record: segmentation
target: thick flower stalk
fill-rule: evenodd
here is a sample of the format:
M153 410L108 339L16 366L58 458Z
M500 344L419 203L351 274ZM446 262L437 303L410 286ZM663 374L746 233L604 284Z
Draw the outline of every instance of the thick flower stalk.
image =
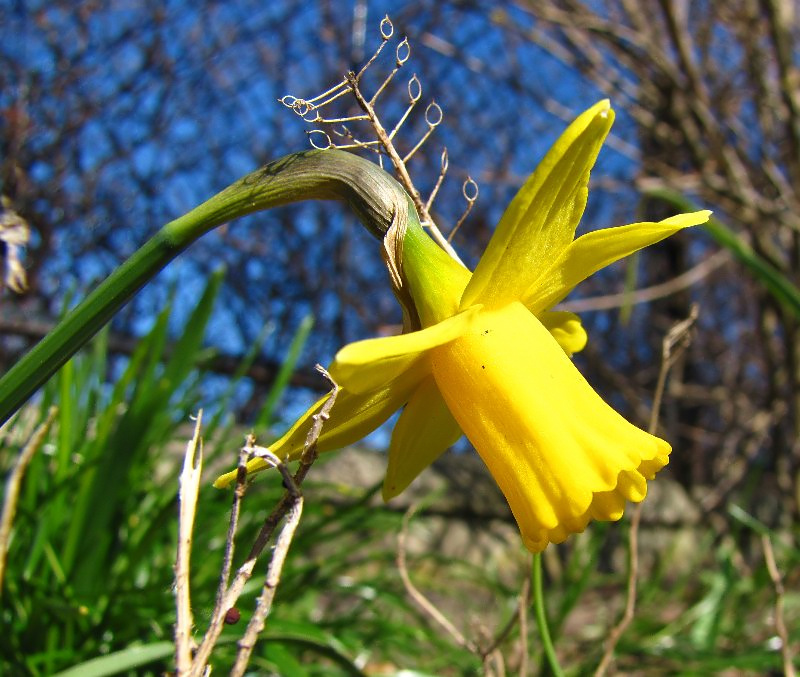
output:
M405 301L407 334L352 343L338 352L329 371L341 389L317 446L323 452L355 443L402 409L392 435L383 494L386 501L403 491L422 470L465 434L485 462L511 507L527 549L537 552L584 529L590 520L618 520L627 501L639 502L646 496L646 481L669 462L670 444L637 428L608 406L584 379L569 358L584 347L587 337L576 314L550 310L580 282L601 268L684 228L705 222L711 213L704 211L591 232L574 240L576 228L586 204L590 171L614 118L608 102L602 101L578 117L560 137L508 207L473 274L440 250L414 220L391 227L383 243L398 298ZM300 456L312 416L322 407L323 397L269 449L281 458L294 459ZM229 485L237 476L233 471L215 481L217 488ZM264 469L267 462L256 458L247 465L249 473Z

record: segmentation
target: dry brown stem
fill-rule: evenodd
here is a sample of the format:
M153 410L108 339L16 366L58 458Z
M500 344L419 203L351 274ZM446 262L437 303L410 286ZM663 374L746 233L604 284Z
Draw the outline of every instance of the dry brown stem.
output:
M430 599L421 592L411 580L407 562L408 536L410 521L420 508L420 503L414 503L405 513L398 539L398 547L396 560L401 580L407 593L423 612L428 616L454 640L457 645L469 651L478 657L483 665L484 675L498 677L505 675L505 660L499 648L516 626L520 626L520 640L522 657L520 674L524 675L527 670L527 616L530 599L531 587L530 578L526 576L523 581L515 610L503 627L491 637L487 633L486 641L477 642L465 636Z
M626 590L626 602L622 617L609 633L603 655L595 673L595 677L601 677L606 674L613 660L615 649L620 639L634 618L637 596L638 574L639 570L638 539L642 508L641 501L632 510L628 541L628 576ZM648 429L651 434L655 434L658 427L659 414L667 377L671 368L688 347L691 339L691 331L698 317L698 307L693 305L688 318L674 325L663 340L661 365L655 391L650 421Z
M644 288L613 294L566 301L558 305L559 309L577 313L615 309L637 304L650 302L670 296L693 286L697 284L718 269L731 261L732 255L726 250L722 250L715 253L685 272L663 283Z
M256 602L256 609L248 624L244 635L238 644L239 648L234 666L230 674L234 676L244 675L253 650L257 642L258 636L265 626L267 616L271 610L281 573L294 535L302 515L303 497L287 466L276 457L272 457L274 464L282 476L292 501L283 527L277 537L261 594Z
M318 414L313 417L313 423L307 437L298 469L292 477L286 465L266 448L255 445L253 436L249 436L240 456L240 460L217 599L207 630L193 658L190 669L179 674L197 677L207 674L209 658L221 634L228 611L234 608L246 584L252 576L256 564L280 523L286 518L286 522L278 537L255 613L245 631L232 674L243 674L259 632L263 629L265 619L269 613L285 559L302 512L302 496L300 488L317 456L316 445L323 426L335 402L339 389L326 370L318 365L317 369L331 386L330 395ZM245 463L255 453L267 459L282 474L287 490L264 522L245 560L228 586L234 549L234 538L245 487Z
M179 481L179 520L178 545L175 568L176 622L175 632L176 656L176 670L178 675L185 675L191 669L193 642L192 634L193 620L190 595L190 565L192 538L202 467L202 441L200 434L203 412L201 408L198 413L192 438L187 444L182 472Z
M407 511L404 516L401 530L398 536L398 548L396 560L400 576L406 591L418 606L438 625L450 635L457 644L478 655L480 651L476 644L464 636L455 626L411 581L407 565L407 545L409 524L411 519L419 508L419 504L414 504Z
M795 677L796 673L794 666L791 640L785 623L784 610L784 602L785 592L782 577L777 565L771 541L769 535L765 533L761 538L765 561L775 592L774 620L776 631L781 642L781 650L785 677Z
M446 239L432 217L431 206L447 171L447 154L444 148L440 175L428 199L424 200L411 178L407 164L424 145L444 118L442 110L434 100L429 103L424 113L427 129L410 150L403 155L397 150L394 140L403 125L422 98L422 84L415 74L408 81L408 106L390 131L385 128L376 109L378 99L410 57L410 46L407 39L400 41L395 50L395 66L370 98L361 90L361 81L364 74L375 61L394 33L394 28L388 16L381 21L380 28L382 41L368 62L357 72L349 72L342 81L325 92L311 99L302 99L289 95L282 98L282 102L309 123L328 126L332 134L347 140L341 145L331 140L331 134L323 129L313 129L308 133L315 148L359 149L377 152L389 158L397 178L413 201L423 226L427 228L432 238L457 262L464 264L451 244L452 237L471 210L478 195L477 185L470 177L465 181L463 193L467 203L465 211ZM348 93L353 96L362 114L331 117L321 114L322 110ZM369 123L375 139L367 141L358 138L346 123ZM321 135L322 143L316 141ZM382 166L382 157L378 155Z
M6 560L11 532L14 520L21 484L26 470L35 453L41 446L49 429L53 422L58 411L57 407L51 407L44 422L39 425L17 458L13 467L6 481L2 513L0 517L0 595L2 595L3 584Z

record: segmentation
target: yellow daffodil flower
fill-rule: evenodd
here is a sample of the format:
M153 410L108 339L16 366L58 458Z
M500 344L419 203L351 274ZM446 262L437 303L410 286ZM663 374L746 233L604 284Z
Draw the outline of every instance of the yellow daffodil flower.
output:
M570 356L584 347L587 337L576 314L551 310L575 285L604 266L690 226L706 222L710 213L706 211L591 232L574 240L575 231L586 204L589 173L614 119L608 101L602 101L578 117L558 140L506 210L474 274L468 271L432 242L416 222L409 223L397 248L397 267L414 305L420 329L399 336L355 342L339 350L329 371L341 389L317 444L320 452L347 446L366 436L402 408L392 435L383 494L386 501L403 491L416 476L465 433L489 469L509 503L527 548L535 553L585 528L589 520L618 520L627 501L640 502L646 495L646 482L669 461L670 444L633 426L601 399L573 365ZM295 459L301 454L312 417L323 406L323 397L269 449L280 458ZM235 480L235 471L219 477L214 486L223 487ZM266 468L266 461L254 458L248 465L248 472Z

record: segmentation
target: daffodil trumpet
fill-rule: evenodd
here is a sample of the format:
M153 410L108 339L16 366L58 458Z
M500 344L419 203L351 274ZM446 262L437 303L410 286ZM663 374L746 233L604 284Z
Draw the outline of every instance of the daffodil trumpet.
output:
M578 117L559 138L507 208L473 274L435 245L414 218L393 224L384 238L384 249L395 290L406 311L406 332L398 336L364 340L343 347L328 370L341 390L317 444L318 452L333 450L356 442L402 410L392 432L383 495L386 501L402 492L417 476L464 434L470 440L505 495L527 548L536 553L584 529L590 520L618 520L627 502L644 500L648 481L669 462L670 444L634 426L603 401L572 363L571 356L585 347L587 336L576 314L552 310L578 283L601 268L685 228L706 222L711 212L703 211L678 215L659 222L645 222L590 232L575 239L576 229L586 204L590 171L615 117L608 102L603 100ZM312 418L326 398L319 400L269 449L279 457L291 460L300 457ZM235 480L235 471L219 476L214 486L225 487ZM248 474L266 469L262 458L248 462Z

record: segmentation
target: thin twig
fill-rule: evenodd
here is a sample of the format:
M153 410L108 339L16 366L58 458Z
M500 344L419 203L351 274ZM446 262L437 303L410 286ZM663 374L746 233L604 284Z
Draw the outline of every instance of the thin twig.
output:
M235 535L241 510L241 504L247 487L246 476L246 465L256 439L248 434L244 447L240 450L236 484L234 489L230 516L222 565L214 608L211 615L211 622L202 642L195 655L190 675L199 675L204 674L206 664L223 626L226 615L235 604L235 598L231 604L228 587L235 548Z
M603 656L594 674L598 677L605 675L614 657L614 652L619 641L634 618L636 604L639 567L638 546L638 536L642 510L642 503L637 503L631 511L631 518L628 539L628 575L626 587L626 602L623 614L617 624L609 634Z
M221 610L227 613L227 609L222 609L226 591L229 583L235 549L235 537L243 499L247 488L247 471L246 466L255 445L255 438L252 434L248 434L245 441L245 445L241 448L237 468L237 476L234 491L225 548L214 610L212 616L219 614Z
M362 94L355 76L351 73L348 77L352 91L357 103L369 117L372 128L391 161L400 182L412 198L420 217L429 230L432 238L455 260L462 264L461 259L450 244L436 226L418 191L412 181L404 162L396 150L374 109Z
M648 431L655 436L657 430L661 404L665 390L667 376L672 367L689 347L691 340L691 333L699 315L699 307L696 303L691 305L689 315L686 319L676 323L669 331L662 342L662 362L655 390Z
M234 607L246 584L251 577L258 559L280 521L288 512L291 506L291 501L286 493L270 514L262 527L246 560L239 568L223 598L219 610L216 609L210 621L208 629L196 653L191 674L192 677L199 677L203 674L212 650L218 640L223 628L226 615L229 609Z
M522 634L527 632L526 615L530 597L530 580L526 577L523 583L515 611L505 625L485 647L480 646L463 635L454 625L411 581L407 565L407 540L410 520L419 509L419 504L413 504L404 516L401 530L398 537L397 566L406 591L419 607L452 637L457 644L480 657L484 670L484 674L501 676L505 674L503 657L498 650L499 646L507 637L516 624L520 622ZM493 662L497 669L493 672L490 666ZM523 649L527 640L523 638Z
M505 677L506 673L504 658L501 652L495 650L484 657L482 665L483 667L483 677Z
M409 98L409 103L406 109L396 123L393 129L388 134L388 138L390 142L394 140L394 138L407 119L415 107L422 95L422 87L418 78L415 73L408 82L407 87ZM402 159L403 164L405 164L405 159Z
M520 621L520 613L526 613L530 598L530 579L527 575L523 581L516 607L514 612L505 625L495 636L490 645L483 649L483 653L487 656L496 650L499 646L508 636L511 631Z
M491 675L490 665L493 660L496 667L496 675L505 675L505 665L503 656L499 649L500 645L505 641L516 625L520 625L520 638L522 653L519 674L523 677L527 671L527 611L530 600L530 590L531 582L529 576L525 576L514 611L506 623L487 646L481 650L485 676Z
M469 175L462 185L462 193L467 203L464 210L448 236L447 241L451 242L471 211L478 197L479 191L478 185Z
M426 209L430 210L435 199L448 171L449 163L448 155L446 147L445 147L442 152L440 160L440 166L441 168L436 182L425 204Z
M35 453L42 445L46 435L56 416L58 411L57 407L51 407L44 422L39 425L19 455L6 481L2 514L0 518L0 597L2 595L5 567L11 531L14 521L21 484L26 470Z
M271 461L281 474L287 490L287 496L291 496L291 503L284 526L277 538L261 594L256 603L256 609L239 644L236 662L230 674L236 677L243 675L246 670L258 636L263 629L272 606L282 570L292 541L302 515L303 499L300 486L317 457L317 444L324 423L328 418L339 389L328 372L318 365L317 368L330 383L332 388L330 396L321 409L319 413L313 416L313 423L305 442L299 468L293 478L286 465L273 455Z
M441 107L435 102L431 102L426 109L425 114L425 120L428 127L426 131L415 145L403 158L403 162L407 163L425 143L435 129L443 121L443 113ZM427 201L425 204L426 209L430 207ZM431 110L435 117L431 120Z
M197 415L193 437L187 444L182 472L179 481L179 520L178 545L175 568L176 620L175 633L176 655L176 673L180 676L186 675L191 670L192 660L192 631L193 621L190 597L190 562L192 538L199 490L203 456L200 434L203 412L201 408Z
M287 95L279 100L309 124L331 125L346 122L368 122L377 141L359 141L348 131L344 135L353 140L353 144L337 145L325 129L314 129L307 132L312 146L321 150L330 148L349 149L359 149L378 153L378 160L383 169L383 155L389 158L399 181L413 200L422 225L428 229L431 236L454 260L463 263L455 250L433 220L430 210L434 199L446 172L446 155L443 161L443 170L428 200L424 201L409 175L407 164L423 146L443 120L443 112L440 106L432 101L426 108L424 116L427 129L410 151L401 157L394 144L395 138L422 97L422 86L418 77L414 74L407 83L408 105L389 132L384 127L375 109L378 100L410 57L410 46L406 37L395 47L395 65L369 99L362 91L360 85L363 75L375 61L394 33L394 27L387 15L380 23L381 43L370 59L358 72L350 71L343 81L321 94L309 100ZM341 97L346 92L351 93L363 114L325 117L319 111ZM467 198L467 209L456 227L460 225L472 207L474 199ZM471 180L477 198L477 186Z
M767 568L775 590L775 605L774 610L776 631L780 639L784 673L785 677L795 677L796 673L794 666L789 634L785 625L784 610L784 596L785 592L781 574L777 566L771 541L769 535L765 533L761 538Z
M192 666L191 677L199 677L204 674L210 655L220 636L228 610L234 607L246 584L252 576L257 561L283 518L289 514L296 500L290 488L284 494L263 524L244 563L240 566L230 585L212 615L208 629L198 649ZM325 369L318 365L317 369L328 381L331 386L330 395L318 414L313 417L313 424L308 434L299 467L292 479L295 489L300 487L317 456L316 444L324 423L328 418L340 389Z
M391 38L394 32L393 25L387 14L381 21L379 26L382 42L369 60L364 65L358 73L358 77L360 78L377 58L390 38Z
M641 521L642 503L640 502L632 510L628 541L629 557L626 602L623 615L609 634L603 656L594 674L597 677L605 675L614 657L615 648L634 617L637 598L637 589L639 568L638 545L638 534ZM657 430L660 410L668 374L671 368L688 347L691 339L691 332L700 311L695 303L691 308L688 318L674 325L662 341L662 359L655 391L648 430L651 434L655 434Z
M286 465L274 456L273 462L281 474L284 482L293 500L283 527L278 535L261 593L256 602L256 609L247 627L244 635L238 643L239 649L235 663L230 674L234 677L242 676L247 669L250 658L260 633L265 626L267 616L271 610L281 573L294 535L302 515L303 497Z
M384 80L375 92L369 102L370 105L374 107L378 99L386 88L391 82L399 71L407 61L410 55L410 45L406 37L395 47L395 67ZM364 72L364 69L355 77L359 82Z
M401 530L398 537L398 549L396 561L402 582L408 594L422 610L452 637L458 645L469 650L477 655L481 654L480 649L470 640L465 637L439 609L418 590L411 580L408 572L406 555L407 551L407 542L409 523L411 518L418 509L419 505L414 503L404 515Z
M688 288L698 283L712 273L732 260L730 252L726 250L721 250L679 275L666 282L639 289L613 294L566 301L559 305L559 309L577 313L612 309L644 303L664 298Z

